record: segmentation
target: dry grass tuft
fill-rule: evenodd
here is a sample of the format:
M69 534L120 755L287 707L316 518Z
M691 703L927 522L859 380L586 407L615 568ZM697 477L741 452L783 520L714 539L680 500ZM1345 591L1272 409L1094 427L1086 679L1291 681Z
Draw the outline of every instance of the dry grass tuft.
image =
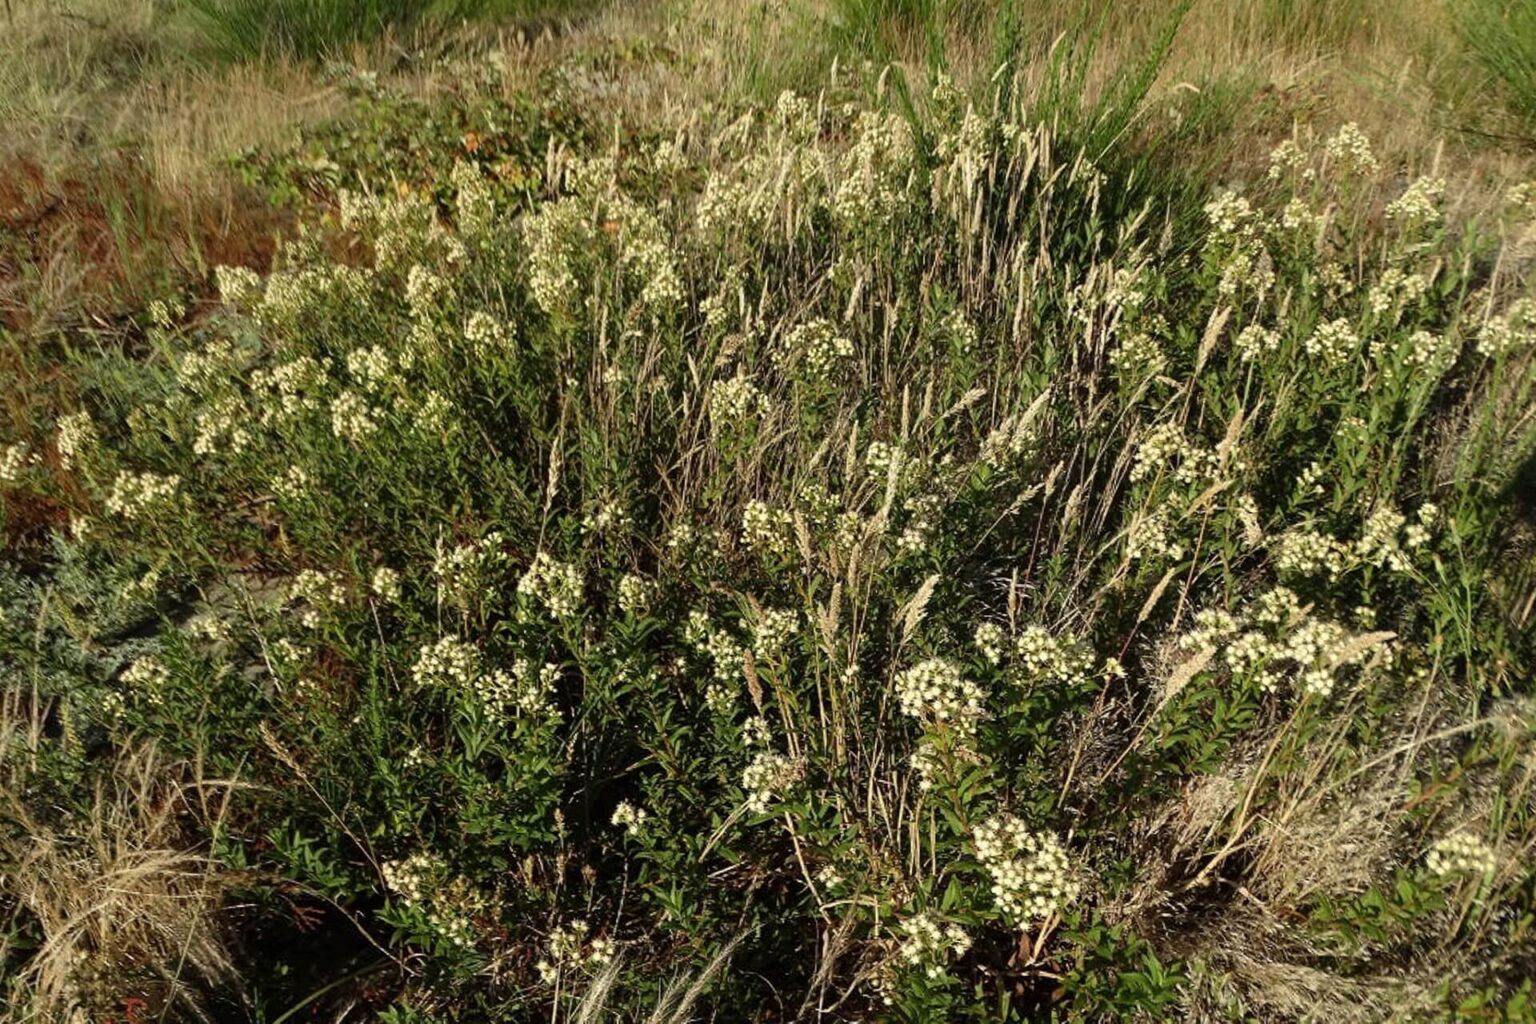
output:
M8 763L0 792L0 891L41 940L17 978L23 987L0 1020L65 1019L75 1013L114 1013L136 998L147 1011L171 1019L202 1015L201 994L216 986L227 995L238 976L214 916L231 881L202 853L185 845L186 819L193 802L217 819L225 788L205 781L188 781L185 767L165 763L152 746L121 753L110 775L97 786L90 811L55 822L38 820L24 795L22 775L14 760ZM14 759L38 726L17 723L14 716L5 724L6 749Z

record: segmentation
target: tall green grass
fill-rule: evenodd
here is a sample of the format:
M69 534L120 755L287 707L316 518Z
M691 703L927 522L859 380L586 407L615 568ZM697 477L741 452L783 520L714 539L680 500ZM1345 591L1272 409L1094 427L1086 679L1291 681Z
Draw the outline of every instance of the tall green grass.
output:
M445 26L468 19L542 18L568 15L590 5L582 0L183 0L182 9L188 14L215 55L234 60L268 56L312 58L328 55L352 44L382 36L385 32L408 30L426 25Z
M1256 18L1256 27L1267 36L1293 48L1345 52L1356 34L1368 25L1369 0L1264 0L1254 5L1253 13Z
M1536 0L1463 0L1453 6L1458 31L1467 50L1485 72L1501 88L1508 111L1536 135Z

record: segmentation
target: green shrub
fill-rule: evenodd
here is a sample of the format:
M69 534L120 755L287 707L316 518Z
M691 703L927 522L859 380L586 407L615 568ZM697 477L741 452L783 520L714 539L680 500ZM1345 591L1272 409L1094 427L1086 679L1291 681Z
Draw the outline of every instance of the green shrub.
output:
M1523 282L1494 277L1497 233L1444 224L1439 180L1390 187L1355 127L1278 147L1269 178L1201 204L1157 200L1122 129L1085 148L1005 90L977 100L942 78L898 113L857 83L822 98L785 94L769 109L690 111L687 132L632 125L601 147L581 132L550 146L534 181L464 159L427 187L363 160L333 209L286 244L271 275L221 267L219 308L195 317L164 304L146 312L146 353L93 352L82 403L45 451L4 449L5 509L45 490L68 511L52 578L16 580L0 621L8 681L68 725L14 741L5 783L50 805L80 804L111 752L142 742L239 785L199 842L250 886L249 969L265 1006L314 1008L333 982L396 1020L551 1019L589 1000L628 1013L662 1000L671 972L707 966L720 1019L1105 1020L1221 1012L1237 1019L1408 1013L1513 1000L1532 951L1528 719L1499 700L1529 694L1532 658L1520 564L1530 553L1509 489L1536 452L1536 307ZM7 889L13 933L35 930L34 912ZM302 931L333 960L289 954Z

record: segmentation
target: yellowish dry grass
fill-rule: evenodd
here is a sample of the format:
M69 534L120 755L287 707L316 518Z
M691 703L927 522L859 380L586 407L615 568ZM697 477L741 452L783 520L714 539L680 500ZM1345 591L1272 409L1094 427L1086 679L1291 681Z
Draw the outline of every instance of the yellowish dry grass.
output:
M1457 213L1482 212L1494 205L1510 184L1536 174L1536 155L1479 131L1489 100L1452 27L1450 0L1195 0L1182 21L1145 113L1150 123L1187 117L1203 91L1230 97L1232 123L1218 141L1234 171L1260 165L1273 144L1299 126L1326 134L1344 122L1356 122L1371 137L1385 165L1408 176L1431 169L1467 184L1452 201ZM700 0L666 28L667 41L689 55L691 68L712 91L754 82L769 88L826 66L828 25L838 23L841 6L836 0ZM1090 99L1117 73L1146 54L1175 13L1171 4L1149 0L1120 0L1105 6L1077 0L1018 5L1021 49L1014 56L1020 82L1037 94L1046 81L1051 53L1075 32L1092 31L1096 41L1081 80ZM947 67L957 79L982 92L997 66L997 3L938 5ZM879 34L886 49L875 60L892 59L919 77L933 56L933 37L926 27L892 19ZM636 16L627 12L610 21L634 33ZM822 54L820 67L806 54Z
M125 999L138 997L157 1012L164 1006L173 1020L200 1012L198 993L214 985L229 993L237 975L215 917L230 882L201 851L187 846L187 815L197 813L200 829L218 824L228 786L193 778L185 766L166 764L151 746L123 752L109 780L97 787L90 813L55 823L38 820L27 794L27 765L40 740L44 710L12 692L0 710L0 744L8 757L0 781L0 860L8 869L0 878L0 892L23 908L41 932L41 947L30 953L20 992L9 993L0 1020L70 1019L72 1015L115 1011Z

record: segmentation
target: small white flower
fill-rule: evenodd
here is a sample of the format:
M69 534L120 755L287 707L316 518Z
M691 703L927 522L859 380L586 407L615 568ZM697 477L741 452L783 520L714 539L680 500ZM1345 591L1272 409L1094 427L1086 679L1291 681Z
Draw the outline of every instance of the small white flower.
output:
M649 814L643 807L639 807L627 801L622 801L617 806L612 816L611 823L616 827L623 828L628 835L635 836L641 833L645 827Z
M544 552L539 552L517 585L518 593L542 603L555 618L562 619L575 615L581 607L583 583L581 572L575 565L556 560Z
M73 468L79 459L84 458L98 441L98 434L94 423L89 413L82 410L64 416L59 419L56 429L56 446L62 466L67 469Z
M150 472L134 473L126 470L119 473L105 501L105 506L108 512L130 521L145 518L168 507L179 497L181 479L174 475L161 475Z
M748 550L761 554L774 555L784 555L790 550L792 517L787 510L774 508L762 501L754 500L748 503L744 511L742 523L743 541Z
M1074 877L1066 850L1056 836L1032 831L1017 817L1004 813L984 821L974 829L972 836L978 859L993 877L992 892L999 908L1022 928L1027 928L1030 923L1067 907L1079 897L1082 887Z
M399 572L389 567L381 566L375 569L370 582L370 590L373 595L382 604L397 604L401 598L401 577Z
M895 680L896 696L903 712L926 723L946 724L966 734L974 732L976 725L984 715L984 692L978 684L965 678L957 664L942 658L929 658L900 673Z
M31 450L30 446L24 442L17 442L0 451L0 483L14 483L19 481L25 469L37 462L37 457Z
M746 807L753 814L766 814L775 801L786 795L804 775L804 764L798 760L772 751L763 750L755 754L742 773L742 787L747 792Z
M1448 834L1435 842L1426 857L1426 866L1432 874L1444 878L1459 876L1478 876L1485 877L1492 874L1497 868L1497 859L1493 851L1484 840L1469 831L1462 830Z

